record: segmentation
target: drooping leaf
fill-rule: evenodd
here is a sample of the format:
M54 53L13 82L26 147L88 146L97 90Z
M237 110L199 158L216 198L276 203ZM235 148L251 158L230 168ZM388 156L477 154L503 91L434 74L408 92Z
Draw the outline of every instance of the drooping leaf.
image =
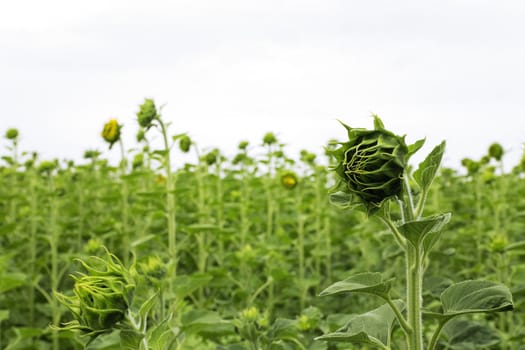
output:
M410 242L415 246L418 246L422 240L424 240L426 236L432 233L436 233L441 231L445 224L449 222L451 215L450 213L446 213L423 218L418 220L410 221L398 227L400 233ZM430 244L429 247L430 247L434 244ZM429 243L433 243L430 240Z
M335 283L328 287L320 293L320 296L324 296L345 293L365 293L372 294L384 297L389 293L393 279L391 279L384 281L381 274L377 272L367 272L354 275L344 280Z
M423 161L419 165L418 169L414 172L413 176L415 180L422 189L424 191L428 190L434 178L441 163L443 155L445 150L446 142L442 140L442 143L435 147Z
M392 310L388 304L385 304L367 313L352 317L345 326L335 332L331 333L315 338L316 340L320 340L375 345L381 348L387 347L390 333L395 322L395 316ZM402 300L394 300L394 304L401 310L405 308Z
M501 339L496 330L480 324L467 320L463 320L455 319L448 323L443 329L443 333L445 340L444 342L448 349L459 350L471 350L486 349L494 346L500 343Z

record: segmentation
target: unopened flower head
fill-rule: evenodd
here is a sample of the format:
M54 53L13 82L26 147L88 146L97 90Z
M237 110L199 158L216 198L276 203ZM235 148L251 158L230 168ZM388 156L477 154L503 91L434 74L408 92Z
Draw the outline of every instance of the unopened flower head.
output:
M167 272L167 268L166 264L162 260L162 259L157 256L148 256L145 261L139 264L140 271L146 275L147 277L152 278L158 280L164 278Z
M189 150L192 144L192 141L190 137L186 135L182 135L179 141L179 147L182 152L187 153Z
M56 292L56 297L72 312L75 320L65 324L61 329L78 329L88 336L95 337L103 333L112 331L123 320L132 301L135 287L131 274L122 264L118 258L107 251L106 259L92 256L89 264L82 260L78 260L88 273L80 273L73 277L75 281L73 292L74 296L67 296Z
M120 130L122 126L117 123L119 122L115 119L110 119L104 126L103 130L101 133L101 135L105 141L109 143L109 148L111 149L114 143L118 142L120 138L121 134Z
M249 142L247 141L241 141L238 145L238 149L242 150L246 150L249 144Z
M203 156L203 160L210 166L216 163L219 159L219 151L218 149L214 149Z
M494 143L490 145L488 151L489 156L497 161L501 161L502 158L504 154L504 150L502 146L498 143Z
M342 123L348 132L348 141L340 143L341 147L329 152L336 158L337 163L334 169L340 180L337 189L349 194L353 204L360 204L364 205L369 215L375 213L386 200L400 195L403 188L403 178L407 162L408 148L403 137L398 136L385 128L380 118L374 115L374 130L352 128Z
M146 98L143 104L139 106L139 110L137 113L138 122L141 127L147 130L153 126L153 122L158 116L157 109L153 99Z
M18 138L19 134L18 130L14 128L11 128L6 131L5 138L11 140L16 140Z
M269 132L265 134L263 138L263 144L266 145L271 145L277 143L277 139L274 133L270 132Z

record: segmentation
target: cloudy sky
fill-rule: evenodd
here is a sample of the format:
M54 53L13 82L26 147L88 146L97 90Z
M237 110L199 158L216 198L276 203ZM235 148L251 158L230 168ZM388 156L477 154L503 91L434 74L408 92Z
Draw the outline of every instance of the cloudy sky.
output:
M386 126L411 141L427 137L426 153L444 138L448 141L445 165L458 167L462 157L480 158L493 141L499 141L508 152L505 161L513 166L521 156L525 139L525 1L445 0L376 1L332 0L152 0L146 1L124 0L17 0L0 3L0 133L13 126L21 131L21 149L38 150L43 158L80 159L85 149L98 149L110 155L100 137L102 126L109 118L117 118L124 126L124 140L127 148L135 147L134 136L137 130L135 114L144 97L152 97L159 104L166 104L162 113L171 123L171 134L186 132L203 148L217 147L232 155L239 141L246 139L257 145L266 131L274 131L293 156L302 148L319 153L329 139L346 136L337 118L354 127L372 127L371 113L381 116Z

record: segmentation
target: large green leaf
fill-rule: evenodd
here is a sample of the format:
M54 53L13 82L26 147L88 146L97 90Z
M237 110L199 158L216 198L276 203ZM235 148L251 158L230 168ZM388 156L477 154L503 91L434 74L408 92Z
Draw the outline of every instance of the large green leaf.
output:
M367 272L354 275L344 280L335 283L328 287L320 293L320 296L324 296L345 293L365 293L377 295L382 297L386 297L390 290L393 279L383 281L381 273L375 272Z
M442 140L442 143L435 147L429 154L424 161L420 163L418 169L414 172L413 176L416 181L423 191L427 191L431 184L436 174L439 167L445 150L446 142Z
M462 314L496 312L508 311L514 309L511 291L505 285L488 281L480 280L469 280L454 284L444 290L440 297L443 310L443 314L429 313L429 315L438 318L451 318Z
M435 215L408 222L398 227L399 232L410 242L415 246L418 246L422 240L424 240L427 236L431 234L440 232L446 223L447 224L449 222L451 215L450 213ZM429 245L430 248L433 244ZM432 243L432 240L429 242Z
M441 298L444 314L458 314L482 312L489 312L508 311L513 309L512 295L510 291L505 285L488 281L480 280L470 280L457 283L449 287L442 293Z
M364 314L353 316L346 325L335 332L326 334L315 339L318 340L344 342L375 345L383 349L387 348L389 345L390 334L394 324L395 316L391 308L387 303L377 308ZM401 300L394 300L393 302L399 310L404 310L404 302Z

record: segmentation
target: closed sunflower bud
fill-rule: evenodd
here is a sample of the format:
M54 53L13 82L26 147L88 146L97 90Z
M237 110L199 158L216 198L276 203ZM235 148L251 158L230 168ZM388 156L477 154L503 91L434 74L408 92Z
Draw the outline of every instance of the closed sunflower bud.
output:
M263 144L266 145L271 145L277 143L277 139L274 133L270 132L269 132L265 134L263 138Z
M153 126L153 122L158 116L156 107L153 99L146 98L143 103L140 107L139 112L137 112L137 116L139 125L147 130Z
M400 195L403 189L403 178L407 162L408 148L403 137L398 136L385 129L380 119L374 115L374 131L360 128L352 128L342 123L347 130L349 140L339 144L342 146L330 152L337 160L337 165L333 168L341 181L337 188L350 195L351 204L361 204L365 206L369 215L375 213L386 200Z
M494 143L489 146L488 153L489 156L497 161L501 161L502 158L504 153L503 147L498 143Z
M189 150L192 143L192 141L190 137L186 135L184 135L180 138L179 143L179 147L182 152L187 153Z
M204 155L202 159L210 166L214 164L218 161L219 153L220 152L216 149L213 150Z
M238 145L238 149L242 150L246 150L249 144L249 142L247 141L241 141Z
M16 140L18 138L19 134L18 130L14 128L11 128L6 131L5 138L11 140Z
M473 159L467 158L465 158L461 160L461 164L467 169L468 175L472 175L476 174L480 170L481 164L478 162L471 160Z
M66 296L60 293L55 294L59 301L65 305L74 315L75 320L58 329L78 329L93 338L103 333L110 332L125 318L127 311L131 304L134 292L135 286L130 273L114 255L107 251L107 259L92 257L92 265L80 260L79 261L87 271L87 274L81 273L73 277L75 280L73 292L74 296Z
M105 124L102 133L101 131L101 135L105 141L109 143L110 150L115 142L119 141L121 135L120 130L122 126L117 123L119 122L115 119L111 119Z

